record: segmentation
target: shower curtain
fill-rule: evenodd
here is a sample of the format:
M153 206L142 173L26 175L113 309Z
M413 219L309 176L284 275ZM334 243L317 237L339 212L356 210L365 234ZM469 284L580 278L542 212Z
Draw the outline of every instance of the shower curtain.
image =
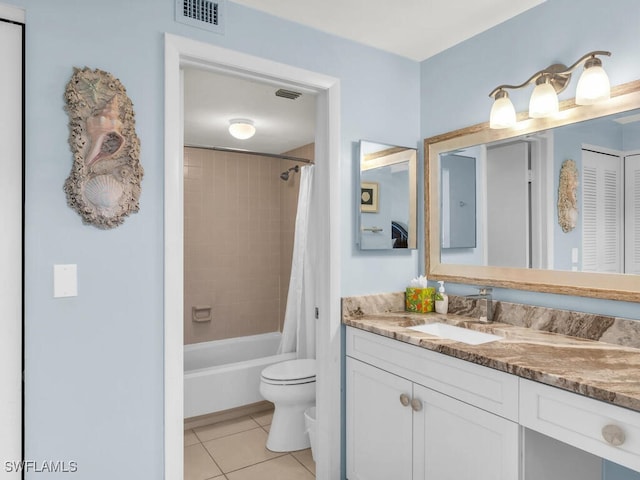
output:
M315 334L314 309L315 303L314 294L315 290L314 279L310 261L313 256L312 245L309 236L311 192L313 180L314 165L301 167L300 183L295 228L291 273L281 342L278 349L278 353L297 352L297 358L315 358Z

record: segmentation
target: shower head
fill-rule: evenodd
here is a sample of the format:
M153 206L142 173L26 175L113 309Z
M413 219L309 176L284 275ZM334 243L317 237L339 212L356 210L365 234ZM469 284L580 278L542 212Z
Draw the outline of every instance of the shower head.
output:
M280 176L281 179L285 181L288 181L290 174L291 171L298 172L299 172L299 167L298 165L294 165L296 166L290 168L286 171L281 173Z

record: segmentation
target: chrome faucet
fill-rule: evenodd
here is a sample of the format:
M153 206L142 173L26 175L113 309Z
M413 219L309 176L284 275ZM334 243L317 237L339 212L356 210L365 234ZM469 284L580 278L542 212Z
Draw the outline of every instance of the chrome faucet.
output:
M486 322L493 322L493 311L492 292L492 288L486 287L480 287L477 295L470 295L466 298L475 299L479 300L478 308L479 306L479 320Z

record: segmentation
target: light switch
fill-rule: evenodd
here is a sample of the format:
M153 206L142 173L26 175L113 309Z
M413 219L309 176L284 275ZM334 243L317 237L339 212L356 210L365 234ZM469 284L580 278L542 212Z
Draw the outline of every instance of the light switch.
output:
M577 264L578 262L578 257L579 253L578 248L574 247L571 251L571 261L573 264Z
M54 265L54 298L77 296L77 264L68 264L66 265Z

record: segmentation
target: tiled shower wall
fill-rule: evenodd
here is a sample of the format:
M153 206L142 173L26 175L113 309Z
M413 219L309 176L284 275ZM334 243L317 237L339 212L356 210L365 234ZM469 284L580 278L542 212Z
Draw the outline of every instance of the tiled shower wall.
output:
M293 174L287 182L280 179L280 174L297 162L268 157L192 148L185 148L184 159L185 236L184 241L184 330L185 344L264 333L281 330L285 309L291 263L299 181L299 174ZM193 306L211 308L211 321L193 322L192 311ZM285 154L313 159L313 145L309 145Z

